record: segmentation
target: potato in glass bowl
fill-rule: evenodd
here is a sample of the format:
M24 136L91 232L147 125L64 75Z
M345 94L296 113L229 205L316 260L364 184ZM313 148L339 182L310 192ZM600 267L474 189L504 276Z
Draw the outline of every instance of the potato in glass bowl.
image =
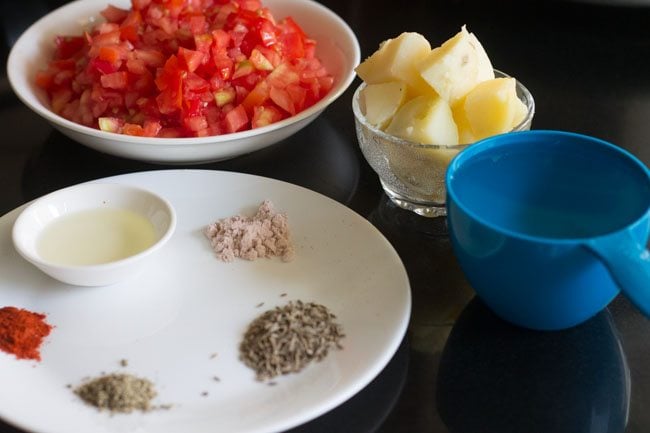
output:
M461 150L479 140L497 134L530 129L535 110L535 104L531 92L520 82L507 74L492 68L491 62L477 38L463 27L460 32L437 48L432 49L424 37L416 33L406 33L382 43L377 51L355 69L364 82L355 91L352 102L357 136L361 150L369 164L378 175L384 191L396 205L424 216L433 217L446 215L445 202L445 175L448 164Z

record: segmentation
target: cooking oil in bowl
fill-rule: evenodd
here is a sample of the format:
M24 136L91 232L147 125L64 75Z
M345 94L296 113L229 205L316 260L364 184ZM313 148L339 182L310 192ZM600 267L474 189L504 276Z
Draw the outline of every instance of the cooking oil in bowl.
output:
M145 217L133 211L115 208L101 208L96 209L77 211L57 218L46 226L37 241L36 249L39 256L43 259L59 265L78 266L95 265L117 261L134 255L145 250L154 244L158 238L153 224Z

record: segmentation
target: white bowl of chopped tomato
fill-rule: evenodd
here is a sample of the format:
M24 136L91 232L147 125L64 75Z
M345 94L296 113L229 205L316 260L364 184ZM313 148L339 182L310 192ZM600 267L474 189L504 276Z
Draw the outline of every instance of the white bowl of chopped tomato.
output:
M353 68L360 62L359 43L349 26L331 10L312 0L184 0L173 2L152 0L96 0L77 0L50 13L29 27L12 48L7 65L8 77L13 90L24 103L65 135L95 150L122 157L157 163L190 164L228 159L269 146L288 137L307 125L346 90L355 77Z

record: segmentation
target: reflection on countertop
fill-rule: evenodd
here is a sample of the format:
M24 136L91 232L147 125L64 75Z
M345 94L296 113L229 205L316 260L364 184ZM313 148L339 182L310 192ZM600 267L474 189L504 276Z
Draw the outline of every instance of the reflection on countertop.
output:
M343 203L348 203L357 188L359 173L359 164L356 155L346 144L339 130L325 118L321 117L313 122L310 126L277 145L230 160L207 164L185 166L192 169L221 170L255 174L302 185ZM35 149L26 162L22 182L22 192L27 201L57 189L81 182L124 173L175 168L180 166L159 165L125 159L97 152L71 140L56 130L52 130L41 146Z
M440 363L436 388L438 408L441 417L452 433L498 432L503 433L622 433L627 425L630 402L630 373L617 331L609 311L605 310L580 326L565 331L551 332L530 331L510 325L496 316L476 297L462 313L452 330L444 349Z

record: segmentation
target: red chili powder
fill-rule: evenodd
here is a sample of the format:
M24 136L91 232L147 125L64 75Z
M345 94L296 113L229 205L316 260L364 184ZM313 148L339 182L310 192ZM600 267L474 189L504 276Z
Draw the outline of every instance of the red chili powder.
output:
M40 361L41 359L39 349L45 337L51 332L52 326L45 321L45 314L36 313L23 309L9 306L0 308L0 350L14 355L19 359L29 359Z

